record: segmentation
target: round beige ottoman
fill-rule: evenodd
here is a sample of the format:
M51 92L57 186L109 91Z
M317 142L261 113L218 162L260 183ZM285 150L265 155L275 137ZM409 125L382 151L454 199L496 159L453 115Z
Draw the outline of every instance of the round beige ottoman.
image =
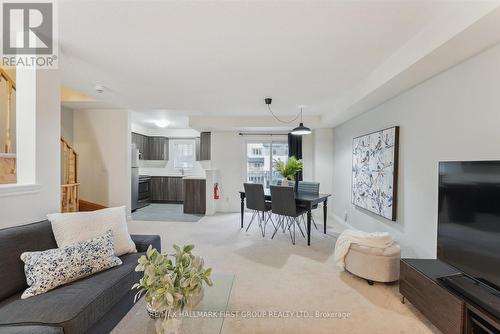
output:
M395 243L385 249L363 246L352 243L345 259L345 269L351 273L367 280L370 285L372 285L374 281L381 282L391 282L399 280L400 250L400 246Z

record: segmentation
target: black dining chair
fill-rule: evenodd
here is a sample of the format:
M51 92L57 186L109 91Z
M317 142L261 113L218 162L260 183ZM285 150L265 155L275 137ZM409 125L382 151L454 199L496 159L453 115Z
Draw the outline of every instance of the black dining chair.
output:
M319 182L299 181L298 186L298 192L305 193L315 194L319 194L320 183ZM316 229L317 230L319 229L318 228L315 221L313 216L311 214L312 221ZM312 208L312 210L317 209L319 204L315 204Z
M271 221L274 227L271 215L271 203L267 202L266 203L263 186L264 185L260 184L244 183L244 187L246 200L246 205L249 210L252 210L253 215L246 229L247 232L256 216L261 229L262 235L264 238L267 223ZM266 213L268 214L266 218Z
M295 239L295 226L297 225L304 239L305 235L301 228L299 219L307 210L296 205L294 187L271 186L271 210L273 214L278 215L279 219L278 223L275 226L275 230L271 239L273 239L280 227L284 230L288 230L290 234L292 242L295 246L296 237Z

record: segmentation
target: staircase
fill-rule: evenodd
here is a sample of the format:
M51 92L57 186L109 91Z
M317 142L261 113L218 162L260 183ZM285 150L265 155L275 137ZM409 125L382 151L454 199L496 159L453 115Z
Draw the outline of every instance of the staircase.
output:
M0 124L0 136L3 136L0 139L0 151L0 184L15 184L17 181L15 144L13 143L11 126L13 125L13 120L15 120L15 104L12 103L15 98L16 87L15 82L1 67L0 69L0 89L2 89L1 95Z
M79 195L80 185L78 175L78 155L67 141L61 138L61 212L79 212Z

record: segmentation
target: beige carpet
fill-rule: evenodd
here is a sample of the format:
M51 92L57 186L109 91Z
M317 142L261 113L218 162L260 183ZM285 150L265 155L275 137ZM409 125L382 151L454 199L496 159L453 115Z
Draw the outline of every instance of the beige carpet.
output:
M161 234L163 250L168 249L174 244L196 244L194 252L203 256L216 273L230 273L236 275L229 305L229 311L308 311L310 315L316 312L348 312L351 316L346 319L310 318L225 318L222 333L226 334L247 333L329 333L438 333L437 329L430 324L409 303L401 304L397 284L377 284L370 286L363 280L335 268L333 258L335 228L329 230L327 236L313 229L311 246L307 246L304 239L297 230L297 245L292 245L288 234L278 233L274 240L270 240L271 232L269 228L267 237L262 239L257 225L252 226L248 232L240 229L239 214L222 214L204 218L195 223L181 222L155 222L135 221L130 223L130 233Z

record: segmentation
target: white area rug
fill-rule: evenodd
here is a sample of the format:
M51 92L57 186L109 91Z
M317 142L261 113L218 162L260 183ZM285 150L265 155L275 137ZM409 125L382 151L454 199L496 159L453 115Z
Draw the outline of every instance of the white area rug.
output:
M297 229L297 245L292 245L288 234L278 232L274 240L270 239L272 232L268 225L267 235L263 239L256 223L246 232L240 228L239 214L220 214L215 216L205 217L197 223L181 222L130 222L130 233L161 234L163 250L170 250L173 243L180 244L193 243L196 247L194 252L203 256L207 265L212 266L215 273L234 273L235 279L229 305L231 311L278 311L277 317L247 318L225 318L222 334L281 333L285 334L304 333L326 334L359 333L381 334L402 333L438 333L437 329L431 325L409 303L401 304L397 284L377 284L370 286L365 281L345 272L336 271L333 257L335 228L329 229L327 236L322 233L322 224L318 225L320 232L313 228L311 237L312 245L308 247ZM306 311L312 314L318 313L346 312L351 315L345 319L324 318L282 317L278 316L293 311ZM126 327L121 327L119 333L127 333ZM247 214L245 227L251 217Z

